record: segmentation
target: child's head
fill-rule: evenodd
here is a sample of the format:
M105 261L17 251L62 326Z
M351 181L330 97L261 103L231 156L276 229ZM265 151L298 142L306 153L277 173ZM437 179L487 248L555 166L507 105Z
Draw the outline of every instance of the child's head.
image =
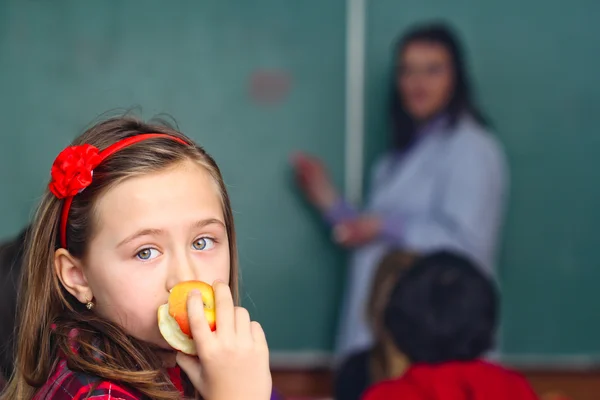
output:
M385 325L396 345L414 363L438 363L450 361L471 360L480 357L493 346L498 310L498 300L495 286L477 267L466 258L447 252L438 252L419 259L410 270L399 281L394 288L385 312Z
M26 256L18 357L20 372L31 386L45 380L56 357L57 348L74 360L72 364L88 372L110 378L119 366L122 370L115 377L140 389L156 378L133 373L139 370L156 371L156 349L170 349L158 331L157 308L168 300L169 289L182 280L202 280L211 284L218 279L229 283L235 299L237 299L237 255L232 213L228 196L218 166L207 153L182 134L167 126L150 124L129 117L111 119L94 126L74 141L73 145L92 145L101 151L127 138L150 133L161 133L167 136L148 138L120 149L93 168L91 183L69 201L55 194L75 187L71 183L74 171L80 173L79 181L86 180L85 163L95 163L85 147L63 152L53 167L52 190L45 193L32 228L29 248ZM80 339L78 355L70 352L69 334L73 328L78 329ZM61 235L61 211L69 208L64 238ZM100 351L106 368L89 363ZM152 398L164 398L147 389ZM83 160L76 161L84 153Z

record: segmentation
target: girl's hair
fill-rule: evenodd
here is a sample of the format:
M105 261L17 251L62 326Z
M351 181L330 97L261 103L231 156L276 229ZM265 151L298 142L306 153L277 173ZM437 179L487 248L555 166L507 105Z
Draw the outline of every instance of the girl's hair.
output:
M464 256L441 250L421 258L395 285L385 312L385 325L396 345L414 363L426 363L431 364L452 361L466 361L476 359L493 347L498 311L498 296L495 284L474 264Z
M466 64L463 57L463 51L457 36L450 27L443 23L433 23L414 27L398 40L394 47L394 67L393 82L391 88L390 115L392 121L394 144L398 149L402 150L411 144L416 135L417 123L404 107L397 85L396 75L399 68L398 59L408 46L418 42L442 45L450 55L454 79L453 92L445 110L448 115L450 126L454 126L462 114L466 112L482 125L489 125L486 118L474 101L471 89L472 88Z
M378 341L384 333L383 316L391 291L398 280L412 265L418 256L414 253L401 250L393 250L385 255L379 263L372 282L366 308L367 312L366 317Z
M367 319L373 332L375 340L375 344L371 352L370 365L371 384L389 378L388 354L384 341L387 340L384 324L384 312L392 291L396 283L411 267L417 258L417 254L401 250L393 250L384 256L380 262L375 274L371 288L367 304Z
M59 224L62 202L47 190L43 197L30 232L23 267L22 289L19 300L20 308L16 370L2 399L29 399L47 380L60 356L65 357L70 369L126 385L153 399L175 399L181 397L160 365L161 361L155 352L156 346L135 339L119 326L88 310L62 287L53 267L54 253L59 247ZM168 138L152 138L126 147L105 160L94 171L93 182L80 194L76 195L70 208L67 236L68 252L80 259L85 259L89 243L98 222L95 217L95 205L98 198L110 188L129 178L159 171L185 161L192 161L203 167L212 176L220 193L229 243L230 261L230 286L236 304L238 300L238 265L236 239L230 201L219 168L213 159L200 146L183 144ZM102 150L112 144L125 138L146 133L165 133L193 143L190 139L161 121L156 123L146 123L129 116L108 119L93 126L74 141L73 145L90 144ZM75 328L79 334L73 339L69 334ZM79 349L76 353L72 351L73 346Z

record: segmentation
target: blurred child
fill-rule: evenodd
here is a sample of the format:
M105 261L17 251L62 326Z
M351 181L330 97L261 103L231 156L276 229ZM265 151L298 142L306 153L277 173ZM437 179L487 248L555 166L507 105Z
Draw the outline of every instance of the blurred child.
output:
M408 360L401 352L397 350L383 326L383 313L391 291L399 278L410 268L416 258L416 254L395 250L385 256L380 263L376 272L371 288L367 306L366 318L374 334L375 342L374 347L352 354L342 363L335 376L335 400L358 400L366 389L373 384L382 380L394 378L400 376L408 366Z
M366 392L363 399L368 400L533 400L537 397L525 378L517 373L480 359L493 346L498 314L498 296L493 283L474 265L466 258L446 252L439 252L422 258L400 279L394 288L385 311L384 325L396 346L404 352L412 364L402 377L377 384Z

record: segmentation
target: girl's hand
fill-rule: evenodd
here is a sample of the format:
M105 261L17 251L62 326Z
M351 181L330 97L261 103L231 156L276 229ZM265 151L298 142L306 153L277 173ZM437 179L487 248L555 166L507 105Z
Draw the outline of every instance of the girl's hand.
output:
M197 348L198 358L188 356L181 353L177 354L177 362L189 377L192 383L206 400L268 400L271 394L272 382L269 365L269 353L265 335L260 325L251 319L247 310L240 307L234 307L231 291L227 284L218 281L214 285L216 313L216 332L211 332L204 313L202 300L200 294L192 292L188 299L188 311L191 331Z

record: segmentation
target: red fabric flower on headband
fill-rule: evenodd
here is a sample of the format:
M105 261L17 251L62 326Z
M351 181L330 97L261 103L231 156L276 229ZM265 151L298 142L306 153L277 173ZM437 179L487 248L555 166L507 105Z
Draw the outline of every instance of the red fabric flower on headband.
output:
M92 183L92 171L101 161L98 148L89 144L85 144L78 146L72 146L68 147L59 154L52 165L51 172L51 181L49 185L49 189L57 198L62 199L67 197L74 196Z

